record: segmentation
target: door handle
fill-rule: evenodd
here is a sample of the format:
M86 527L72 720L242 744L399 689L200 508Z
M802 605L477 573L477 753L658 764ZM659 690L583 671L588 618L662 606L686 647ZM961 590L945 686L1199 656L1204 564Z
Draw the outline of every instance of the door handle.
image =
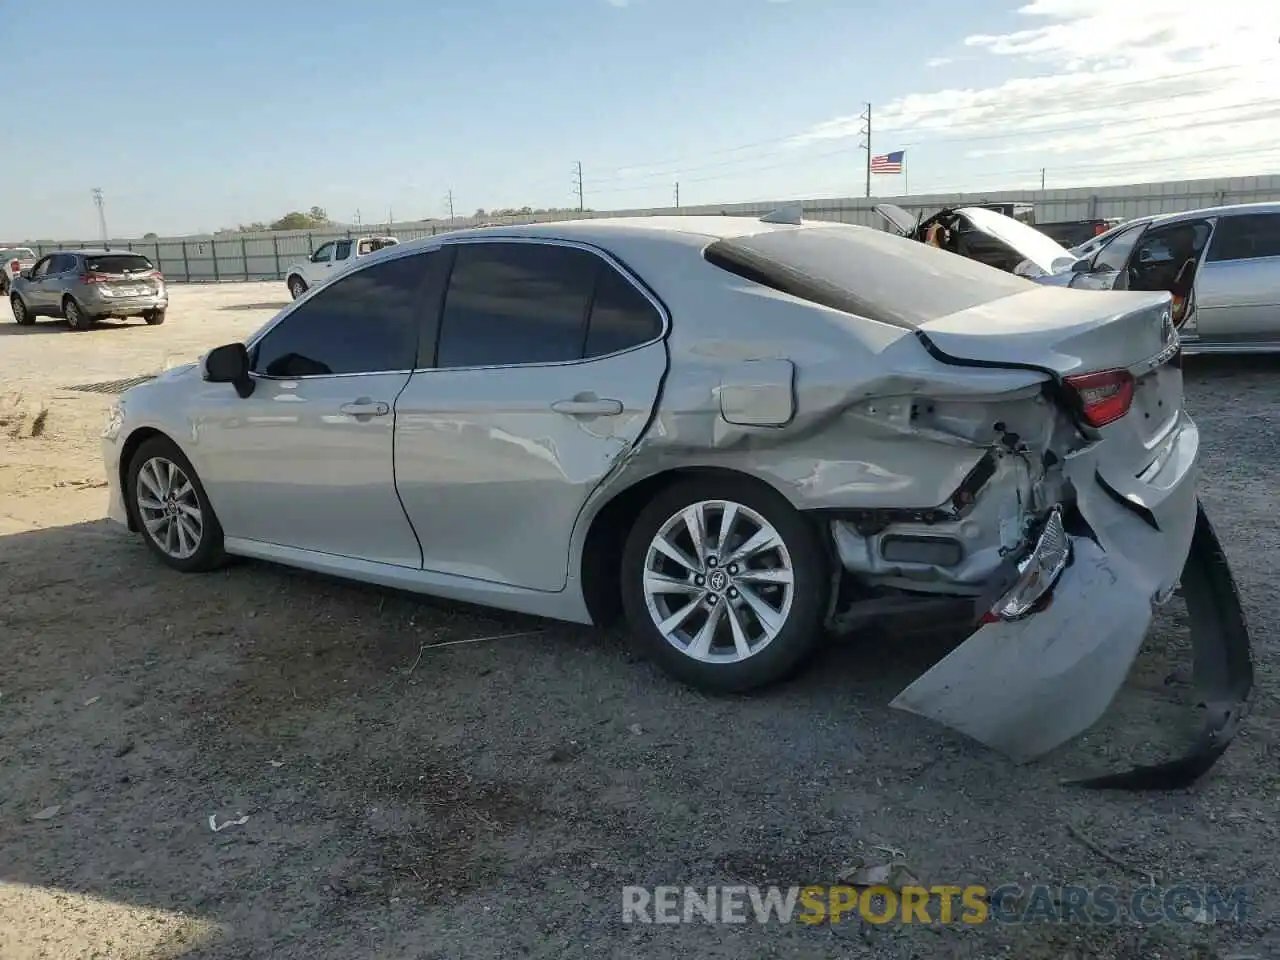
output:
M602 416L617 415L623 413L623 405L620 401L613 399L603 399L582 396L556 401L551 404L551 409L555 412L572 416Z
M383 416L389 414L390 406L384 402L375 402L368 398L360 398L352 402L342 404L338 409L341 413L359 418L360 417Z

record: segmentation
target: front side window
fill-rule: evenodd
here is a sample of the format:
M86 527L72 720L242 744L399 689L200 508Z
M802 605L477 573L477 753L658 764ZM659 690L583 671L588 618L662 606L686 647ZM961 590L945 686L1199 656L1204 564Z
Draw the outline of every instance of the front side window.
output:
M1092 266L1093 271L1118 272L1124 268L1134 247L1145 228L1144 224L1122 232L1113 237L1095 256Z
M1267 213L1224 217L1220 219L1207 260L1211 262L1234 260L1245 260L1280 256L1280 213Z
M43 259L33 266L31 276L34 278L40 278L48 275L53 259L53 255Z
M335 250L334 261L342 261L350 257L352 246L352 240L342 240L335 243Z
M330 261L333 251L335 245L333 241L324 244L313 253L310 261L318 263Z
M279 378L401 371L411 370L415 366L420 311L419 290L429 258L438 254L430 252L383 262L352 273L327 286L268 331L254 347L253 368L257 374Z
M437 367L443 368L564 362L582 358L588 308L597 273L604 261L585 250L546 243L516 242L459 243L444 303L439 336Z

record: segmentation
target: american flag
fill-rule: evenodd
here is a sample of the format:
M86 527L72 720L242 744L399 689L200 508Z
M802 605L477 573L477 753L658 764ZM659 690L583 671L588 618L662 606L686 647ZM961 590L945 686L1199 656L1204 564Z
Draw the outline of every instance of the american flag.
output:
M871 172L878 174L901 174L903 170L905 151L897 151L871 157Z

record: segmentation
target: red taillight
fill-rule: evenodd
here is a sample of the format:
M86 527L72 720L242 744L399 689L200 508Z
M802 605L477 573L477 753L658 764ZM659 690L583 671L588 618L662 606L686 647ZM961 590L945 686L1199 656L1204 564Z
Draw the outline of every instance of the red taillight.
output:
M1095 236L1099 236L1106 232L1110 228L1104 223L1095 225Z
M12 273L17 274L21 272L21 263L18 259L14 259L10 262L9 267Z
M1093 427L1102 427L1124 417L1129 410L1134 396L1134 381L1130 372L1121 368L1066 377L1064 382L1074 390L1080 401L1084 420Z
M158 270L154 270L147 278L159 281L163 281L163 274Z
M83 283L100 283L107 282L111 279L110 277L95 273L88 273L86 274L82 274L79 279Z

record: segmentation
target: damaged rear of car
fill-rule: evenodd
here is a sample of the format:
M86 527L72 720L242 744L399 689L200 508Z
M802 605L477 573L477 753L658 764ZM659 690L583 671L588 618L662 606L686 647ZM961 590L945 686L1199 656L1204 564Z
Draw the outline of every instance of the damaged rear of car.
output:
M795 402L824 438L825 454L800 481L795 500L826 529L839 575L828 626L849 632L899 615L968 622L973 633L896 697L892 706L941 722L1022 762L1039 757L1085 731L1106 711L1129 672L1157 608L1182 585L1193 623L1198 693L1208 712L1200 739L1176 761L1092 780L1096 787L1168 786L1194 779L1223 751L1242 715L1252 681L1247 630L1221 548L1196 496L1199 431L1184 407L1179 343L1166 294L1083 293L1040 286L978 264L857 227L815 226L719 240L704 250L705 260L789 302L809 304L816 322L846 327L852 349L799 365ZM932 489L946 494L918 500Z

